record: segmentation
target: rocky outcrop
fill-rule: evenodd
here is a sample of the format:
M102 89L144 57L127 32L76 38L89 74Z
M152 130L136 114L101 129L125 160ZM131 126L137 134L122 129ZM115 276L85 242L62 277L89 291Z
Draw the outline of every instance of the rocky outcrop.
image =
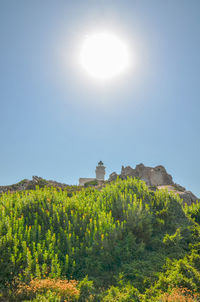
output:
M195 203L200 200L190 191L188 191L183 187L177 184L173 184L175 185L167 185L157 186L156 189L159 190L165 190L167 189L168 191L173 193L179 195L183 202L188 204L189 205L193 204L191 203Z
M35 186L43 187L47 186L48 187L52 187L64 189L64 188L69 187L69 185L61 183L51 180L46 180L42 178L37 176L33 176L32 179L32 180L25 179L15 184L7 186L0 186L0 193L4 193L9 191L11 192L27 190L35 189L37 187Z
M111 173L109 177L109 181L115 181L117 179L118 175L116 172L112 172L114 173Z
M183 202L188 204L189 205L193 204L191 203L197 203L195 202L200 201L191 191L185 191L180 193L179 194L180 198L183 199Z
M137 164L135 169L128 166L126 167L122 166L121 173L119 176L121 179L125 179L128 177L137 177L145 181L148 186L168 185L174 184L171 175L169 175L164 167L160 165L153 168L151 167L147 167L142 164L138 165ZM116 179L118 175L114 172L110 175L109 180L111 181Z
M133 168L129 166L126 167L122 166L121 172L118 176L118 174L114 172L110 174L109 181L113 181L117 179L117 177L122 178L120 179L125 179L128 177L136 177L146 182L150 189L155 191L156 190L166 189L169 191L179 195L183 201L183 202L188 204L189 205L199 200L192 192L188 191L183 187L179 185L174 183L171 175L167 173L166 169L162 166L160 165L153 168L154 167L147 167L142 164L140 164Z

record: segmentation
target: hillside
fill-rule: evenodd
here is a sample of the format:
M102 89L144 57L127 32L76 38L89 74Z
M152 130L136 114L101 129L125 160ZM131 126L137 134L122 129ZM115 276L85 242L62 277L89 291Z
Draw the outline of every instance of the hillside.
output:
M33 180L24 179L21 181L15 184L4 186L0 186L0 193L13 192L11 193L27 190L33 190L37 188L35 187L41 188L48 187L52 187L54 188L63 190L63 189L67 190L69 194L72 193L76 191L80 191L81 189L81 187L77 186L71 186L66 184L51 180L47 180L43 178L37 176L33 176L32 179Z
M154 167L148 167L141 163L137 165L133 168L129 166L126 167L122 166L121 171L119 175L115 172L111 173L109 177L109 181L112 181L117 179L118 178L123 179L127 179L127 177L131 177L133 178L135 177L142 180L147 184L150 189L155 191L156 190L167 189L168 191L178 195L179 196L183 199L184 203L190 204L195 203L197 199L199 200L192 192L187 190L182 186L174 182L172 176L166 171L165 167L161 165Z
M199 200L192 192L187 190L182 186L174 182L172 176L168 174L165 168L161 165L154 167L150 167L144 166L142 163L137 165L133 168L129 166L126 167L122 166L121 172L119 175L115 172L111 173L108 180L104 182L104 177L100 180L96 178L80 178L79 180L80 186L73 185L69 185L55 181L51 180L47 180L43 178L37 176L33 176L31 180L25 179L15 184L11 185L4 186L0 186L0 193L13 192L28 190L33 190L37 187L41 188L46 187L53 187L60 190L66 189L70 197L73 192L78 192L84 187L95 187L100 189L107 183L114 181L118 178L123 179L127 179L127 177L140 179L143 180L151 191L162 190L166 190L180 196L184 203L190 205L198 200ZM101 160L95 170L103 168L103 176L105 173L105 168ZM102 173L100 170L100 174Z
M13 193L3 193L0 198L0 284L2 301L65 301L120 301L170 301L166 297L189 295L192 300L176 300L180 301L198 301L197 296L200 290L200 202L195 203L190 206L184 204L178 196L165 190L155 191L150 190L143 181L131 178L119 179L108 184L100 190L93 188L84 188L79 192L70 195L66 187L61 190L47 187Z

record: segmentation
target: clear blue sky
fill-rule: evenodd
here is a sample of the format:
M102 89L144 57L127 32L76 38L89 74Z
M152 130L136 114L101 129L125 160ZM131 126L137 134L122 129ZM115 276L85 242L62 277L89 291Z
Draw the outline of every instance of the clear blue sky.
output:
M175 181L200 196L200 31L200 0L170 0L166 1L158 0L69 0L49 1L33 0L0 0L0 124L0 185L12 184L24 178L30 178L34 175L75 185L80 177L93 177L96 164L101 159L107 167L107 177L112 171L120 172L121 164L134 166L141 162L148 166L164 165ZM82 37L96 28L112 30L126 41L137 58L137 67L130 72L114 81L99 85L78 69L77 55Z

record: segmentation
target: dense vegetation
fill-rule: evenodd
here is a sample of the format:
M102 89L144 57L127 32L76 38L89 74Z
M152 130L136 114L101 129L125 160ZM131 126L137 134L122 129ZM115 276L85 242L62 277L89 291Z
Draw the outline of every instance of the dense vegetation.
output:
M119 179L115 182L107 185L100 190L93 188L84 188L71 196L67 190L60 190L53 188L40 188L28 191L3 194L0 198L0 285L2 301L128 301L200 301L198 294L200 290L200 203L184 207L179 197L164 191L150 192L143 181L135 179L128 179L123 181Z

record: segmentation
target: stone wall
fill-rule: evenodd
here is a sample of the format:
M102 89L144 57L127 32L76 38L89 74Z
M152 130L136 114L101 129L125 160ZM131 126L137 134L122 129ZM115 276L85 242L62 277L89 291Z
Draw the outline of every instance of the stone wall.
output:
M80 186L84 186L85 183L96 180L96 178L79 178L79 184Z

